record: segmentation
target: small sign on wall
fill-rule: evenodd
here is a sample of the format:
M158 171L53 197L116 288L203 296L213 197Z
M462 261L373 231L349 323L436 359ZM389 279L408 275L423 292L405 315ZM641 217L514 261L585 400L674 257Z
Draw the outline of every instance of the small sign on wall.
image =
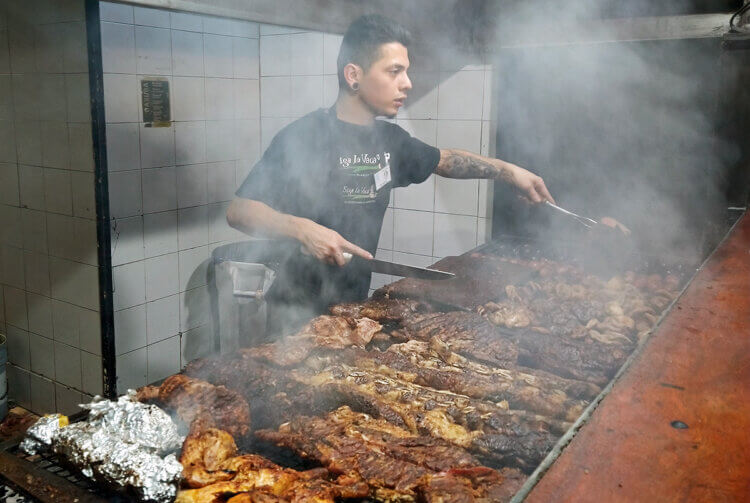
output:
M145 77L141 81L142 111L143 120L145 127L171 127L169 80L164 77Z

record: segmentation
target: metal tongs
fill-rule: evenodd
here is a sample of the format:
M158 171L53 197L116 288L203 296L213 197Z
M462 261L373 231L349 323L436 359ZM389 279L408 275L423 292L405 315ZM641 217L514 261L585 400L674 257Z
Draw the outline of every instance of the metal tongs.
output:
M577 214L562 208L556 205L548 200L547 199L544 203L548 206L570 217L574 218L577 222L586 227L590 229L599 224L597 221L590 218L581 216Z

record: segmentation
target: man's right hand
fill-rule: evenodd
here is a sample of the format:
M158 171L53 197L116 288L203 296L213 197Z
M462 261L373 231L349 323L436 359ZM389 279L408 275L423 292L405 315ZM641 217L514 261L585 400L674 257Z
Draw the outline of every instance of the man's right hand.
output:
M344 266L347 262L344 257L343 253L347 252L369 260L373 258L370 253L345 239L337 232L307 219L302 219L299 224L298 235L298 239L305 251L319 260L323 261L332 265Z

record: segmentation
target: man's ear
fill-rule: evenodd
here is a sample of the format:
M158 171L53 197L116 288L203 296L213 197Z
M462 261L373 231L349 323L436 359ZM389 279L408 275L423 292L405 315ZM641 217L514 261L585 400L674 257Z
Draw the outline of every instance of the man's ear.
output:
M360 66L353 63L348 63L343 70L344 77L350 90L358 87L364 72Z

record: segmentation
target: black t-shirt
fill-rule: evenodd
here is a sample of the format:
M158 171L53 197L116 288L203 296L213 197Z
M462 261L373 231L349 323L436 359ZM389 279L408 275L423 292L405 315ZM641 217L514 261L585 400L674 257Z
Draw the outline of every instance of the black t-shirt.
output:
M390 189L422 182L435 170L440 158L439 150L411 136L399 126L379 119L372 126L361 126L341 121L336 117L334 109L320 109L298 120L281 130L235 194L240 197L260 201L281 212L309 219L336 231L349 241L375 254L383 219L388 204ZM353 262L344 267L331 266L294 252L282 267L268 295L268 300L309 306L314 312L320 312L332 303L361 299L367 297L370 273Z

